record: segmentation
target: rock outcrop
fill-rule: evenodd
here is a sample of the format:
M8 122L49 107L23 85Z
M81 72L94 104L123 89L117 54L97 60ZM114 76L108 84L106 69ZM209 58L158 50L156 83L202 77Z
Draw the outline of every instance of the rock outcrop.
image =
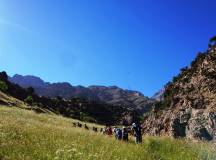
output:
M164 96L164 100L156 104L152 111L147 114L143 126L144 126L143 130L144 134L157 135L167 135L175 137L185 137L190 139L211 140L216 141L216 45L212 45L205 53L199 53L196 59L191 63L190 67L183 68L178 76L173 78L173 81L167 84L165 88Z

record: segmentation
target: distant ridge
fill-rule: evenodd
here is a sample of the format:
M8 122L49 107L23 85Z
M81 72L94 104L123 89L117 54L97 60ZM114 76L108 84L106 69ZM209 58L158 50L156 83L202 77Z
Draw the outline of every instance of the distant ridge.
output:
M57 97L62 97L66 99L70 99L76 97L82 98L93 101L97 101L117 106L119 105L124 107L138 110L142 112L144 112L148 111L151 107L155 100L149 98L143 95L141 92L129 90L125 90L120 88L116 86L101 86L93 85L88 87L78 86L73 86L69 83L65 82L54 83L44 82L41 78L34 76L30 75L24 76L16 74L14 76L9 78L10 82L20 85L20 86L25 88L29 87L33 87L34 88L36 93L41 96L52 97L50 98Z

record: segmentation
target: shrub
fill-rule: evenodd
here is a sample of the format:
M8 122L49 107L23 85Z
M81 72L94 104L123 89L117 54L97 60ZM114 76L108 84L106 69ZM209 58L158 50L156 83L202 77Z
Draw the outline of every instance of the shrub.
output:
M53 105L55 106L59 106L60 104L60 100L56 98L55 98L51 100Z
M210 43L216 43L216 36L215 36L210 39Z
M178 80L178 76L174 76L172 82L176 82Z
M195 60L191 62L191 66L190 64L192 70L196 69L196 67L198 67L201 62L202 64L202 62L206 56L206 54L199 52Z
M8 80L8 76L6 72L4 71L2 72L0 72L0 80L7 81Z
M4 81L0 81L0 90L4 92L6 92L8 90L8 86L7 85Z
M24 101L29 104L33 104L33 100L32 96L28 96Z
M183 67L185 68L181 68L180 71L183 72L184 72L188 70L188 67Z
M97 121L92 117L88 116L84 116L82 120L88 122L92 123L96 123Z
M80 120L88 122L95 123L96 121L94 118L86 114L87 113L80 112L80 118L79 116Z

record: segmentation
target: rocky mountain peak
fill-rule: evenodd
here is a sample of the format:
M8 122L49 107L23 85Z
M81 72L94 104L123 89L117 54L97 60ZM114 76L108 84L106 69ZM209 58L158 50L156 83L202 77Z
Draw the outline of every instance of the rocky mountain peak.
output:
M15 76L9 78L11 82L18 84L24 87L34 86L36 87L40 87L45 85L45 82L41 79L38 77L30 75L23 76L18 74L13 75Z

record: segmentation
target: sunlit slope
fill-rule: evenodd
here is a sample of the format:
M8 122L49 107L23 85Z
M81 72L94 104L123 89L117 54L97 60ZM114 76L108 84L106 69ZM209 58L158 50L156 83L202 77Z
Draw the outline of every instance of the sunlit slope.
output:
M31 108L27 106L23 103L25 102L23 102L8 95L7 95L4 93L0 91L0 103L1 105L14 106L12 107L26 108L26 109L29 108Z
M150 137L146 138L143 145L136 145L132 143L128 144L116 141L115 139L83 129L73 127L72 123L74 120L48 114L36 114L35 112L13 107L12 108L0 106L0 160L32 160L47 159L52 160L56 159L63 160L71 159L88 160L113 160L122 159L133 160L140 159L138 160L168 159L172 160L179 159L185 160L190 159L192 160L197 159L213 159L213 152L210 151L210 145L204 144L190 144L181 140L172 140L168 138L154 138ZM95 124L87 124L91 126Z
M15 98L0 91L0 106L15 107L28 110L34 110L34 112L42 113L55 114L49 110L48 110L44 108L40 108L36 106L30 106L22 101L19 100Z

